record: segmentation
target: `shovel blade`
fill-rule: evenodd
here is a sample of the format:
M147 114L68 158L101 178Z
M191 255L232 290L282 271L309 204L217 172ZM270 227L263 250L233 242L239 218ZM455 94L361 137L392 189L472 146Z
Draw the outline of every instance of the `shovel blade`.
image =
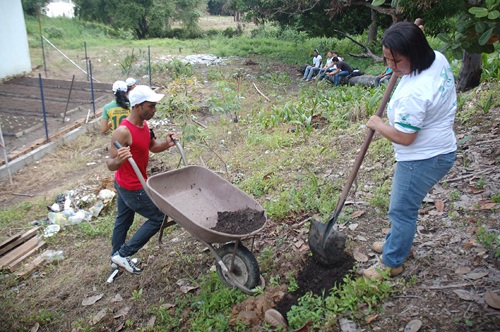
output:
M308 238L309 246L313 256L313 259L320 264L327 267L336 265L342 261L343 259L346 240L346 235L330 228L329 234L324 234L327 230L327 225L316 220L311 220L311 223Z

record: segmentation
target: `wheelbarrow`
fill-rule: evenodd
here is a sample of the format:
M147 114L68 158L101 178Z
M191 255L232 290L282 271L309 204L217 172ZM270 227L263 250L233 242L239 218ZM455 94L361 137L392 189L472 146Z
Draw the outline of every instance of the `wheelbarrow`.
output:
M258 263L252 252L241 243L242 238L250 238L260 231L267 223L265 211L257 201L223 178L206 168L200 166L188 165L182 148L178 141L174 140L183 160L185 167L151 176L145 182L133 158L128 159L142 184L145 191L159 209L166 214L164 225L167 221L167 216L186 230L209 249L215 257L217 262L216 268L220 279L229 287L236 287L248 294L254 294L253 288L257 286L264 287L264 282L260 274ZM256 229L244 234L232 234L215 230L221 213L234 213L238 216L239 211L250 211L264 219L263 223ZM243 214L240 223L250 222ZM115 142L117 148L121 147L119 143ZM212 244L218 244L218 250Z

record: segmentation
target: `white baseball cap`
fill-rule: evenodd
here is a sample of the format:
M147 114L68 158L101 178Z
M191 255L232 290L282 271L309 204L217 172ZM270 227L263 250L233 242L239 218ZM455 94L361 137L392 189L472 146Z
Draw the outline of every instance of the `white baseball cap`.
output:
M130 77L126 79L126 83L128 87L129 85L129 87L137 83L137 80L134 78Z
M125 81L122 81L120 80L113 83L112 89L113 93L116 93L118 91L126 92L127 90L127 85Z
M129 92L128 100L129 98L130 106L132 107L138 104L140 104L146 101L150 102L154 102L156 103L160 101L164 96L164 94L159 94L153 91L149 86L145 85L139 85Z

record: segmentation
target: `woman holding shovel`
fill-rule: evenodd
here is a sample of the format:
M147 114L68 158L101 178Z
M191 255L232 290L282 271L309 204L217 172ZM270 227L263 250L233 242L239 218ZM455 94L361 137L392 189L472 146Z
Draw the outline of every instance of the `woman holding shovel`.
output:
M384 58L387 65L393 69L393 74L401 78L399 83L387 107L388 125L379 116L372 116L366 125L392 142L397 163L393 181L390 205L388 215L392 227L383 242L375 242L373 247L375 251L382 253L381 264L362 271L365 276L371 278L381 278L381 271L388 270L391 277L400 274L403 270L403 262L410 253L415 233L419 209L424 198L433 186L445 176L454 164L456 149L456 140L453 130L454 119L457 105L454 78L449 63L443 54L435 51L430 47L421 28L420 23L401 22L393 25L385 33L382 41Z

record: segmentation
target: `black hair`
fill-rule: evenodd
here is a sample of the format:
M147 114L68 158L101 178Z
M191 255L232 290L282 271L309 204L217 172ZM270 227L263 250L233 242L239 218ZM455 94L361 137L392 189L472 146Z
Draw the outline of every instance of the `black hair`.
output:
M332 62L339 62L339 61L338 57L334 56L332 59Z
M117 90L115 94L117 104L124 109L129 109L129 100L126 94L127 93L120 90Z
M435 59L435 54L433 50L430 46L422 30L416 25L410 22L398 22L391 26L384 34L382 38L382 45L389 50L394 58L394 53L398 53L398 54L409 58L410 64L411 75L418 74L422 71L427 69L431 66Z

